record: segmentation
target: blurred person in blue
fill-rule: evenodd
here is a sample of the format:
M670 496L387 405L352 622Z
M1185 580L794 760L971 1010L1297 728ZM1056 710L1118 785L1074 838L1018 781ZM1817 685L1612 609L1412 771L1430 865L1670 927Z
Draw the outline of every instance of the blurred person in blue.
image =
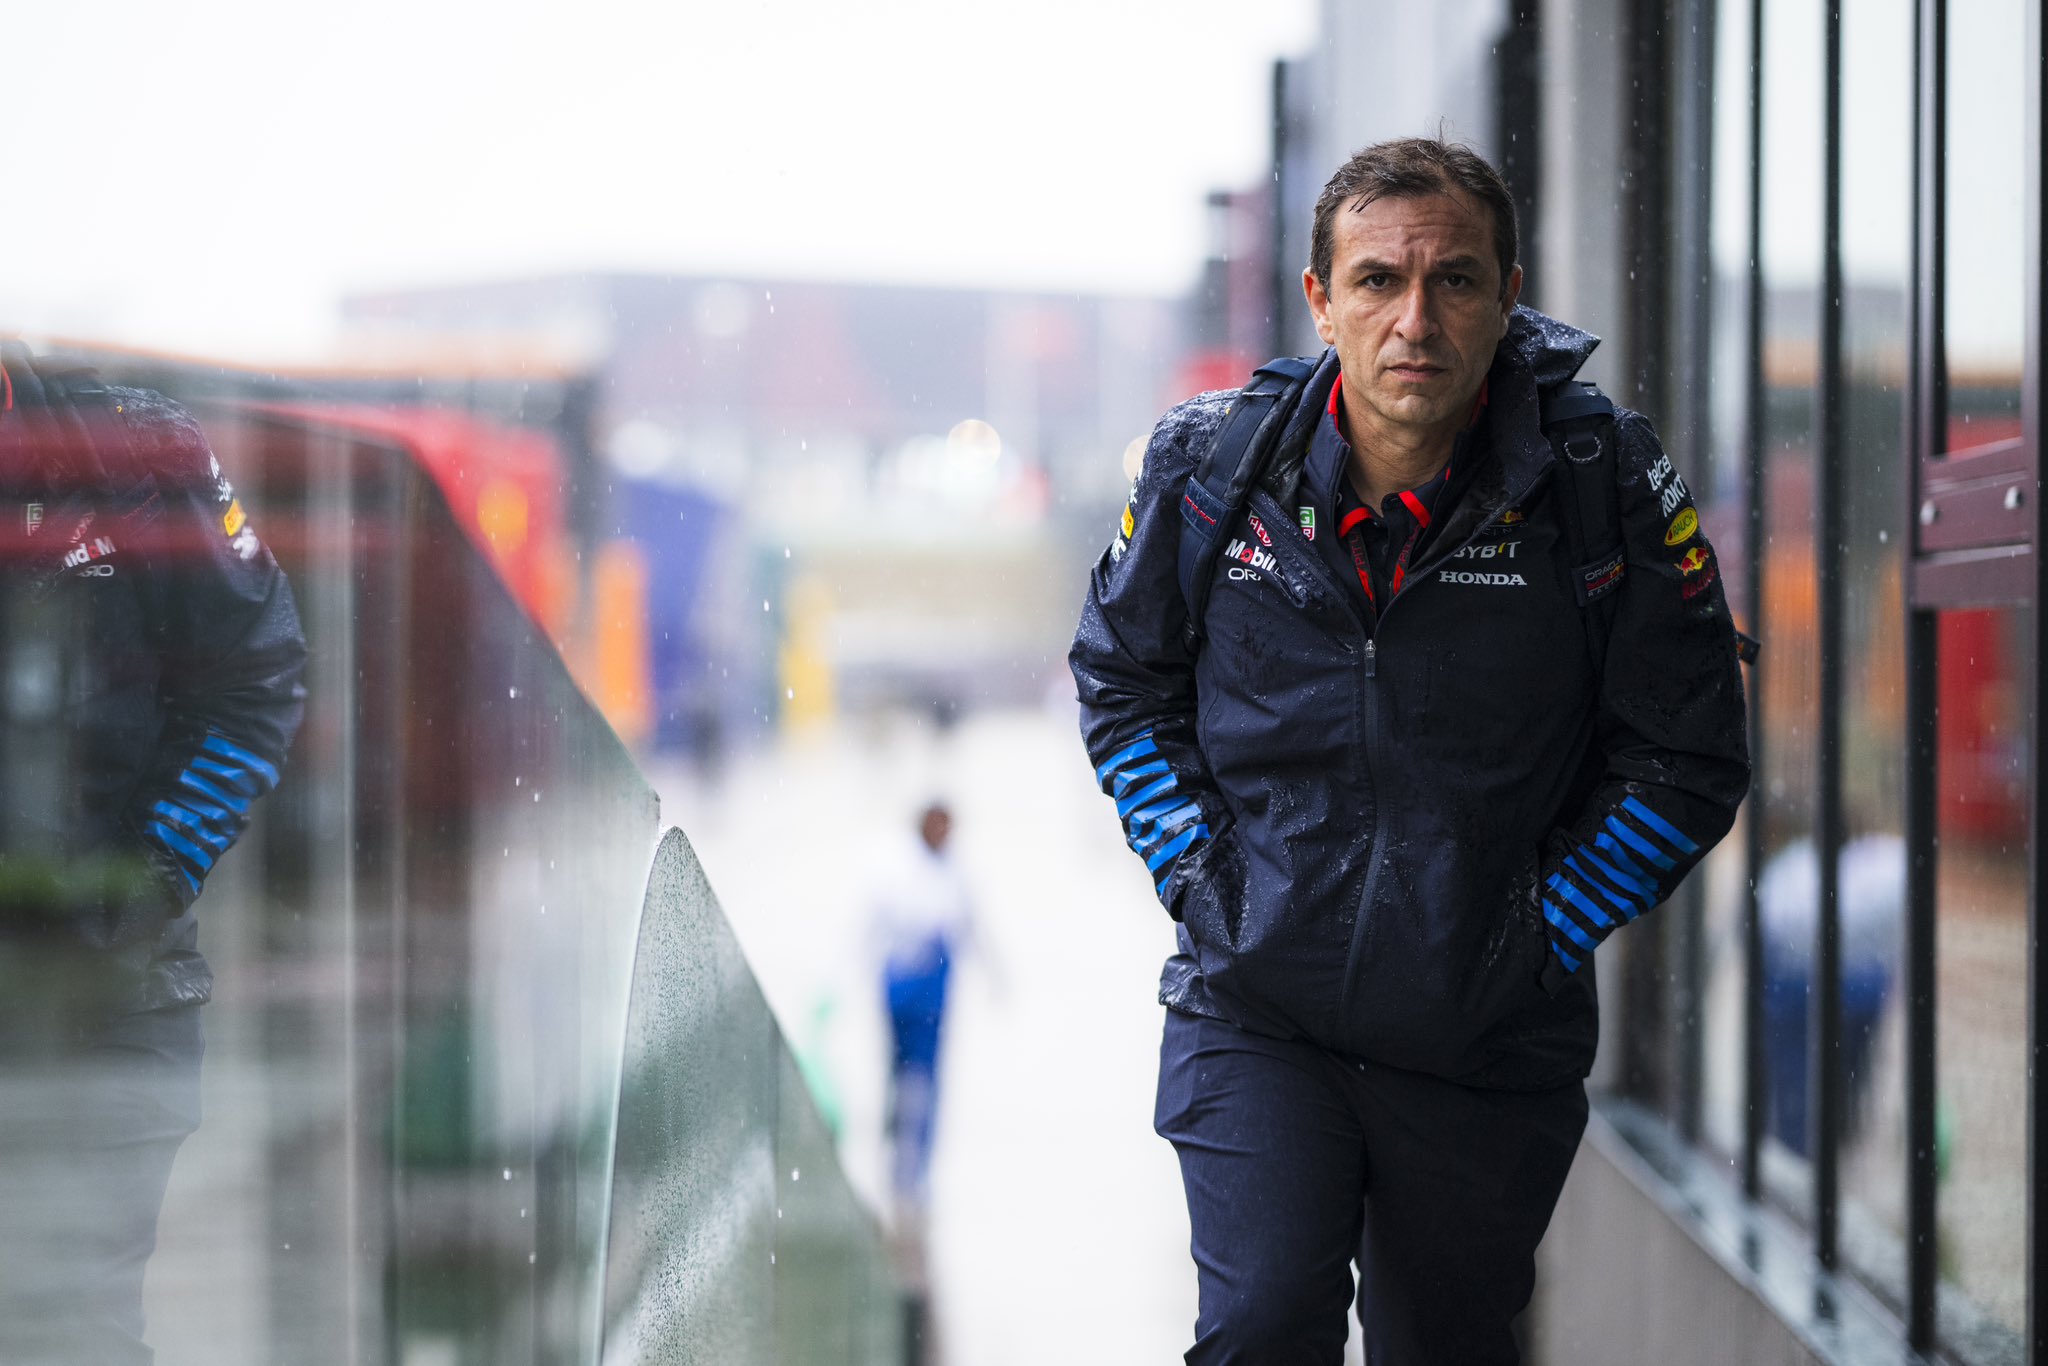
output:
M1852 1143L1864 1130L1878 1028L1894 992L1903 937L1908 860L1902 837L1876 830L1852 838L1840 849L1837 865L1840 948L1841 1063L1847 1103L1843 1121L1843 1139ZM1820 861L1812 838L1801 837L1786 844L1765 863L1755 889L1763 934L1764 999L1769 1131L1792 1152L1810 1157L1808 1121L1808 1036L1820 895Z
M969 887L949 848L953 819L945 803L932 800L918 815L915 835L886 850L873 871L868 892L868 930L881 962L882 993L888 1018L891 1049L886 1114L889 1143L891 1190L899 1220L917 1220L927 1205L938 1099L939 1058L953 968L974 940L974 910Z
M1469 148L1408 138L1363 149L1334 174L1317 202L1303 289L1325 353L1264 367L1247 389L1196 396L1157 424L1119 528L1094 569L1071 656L1088 752L1178 936L1160 983L1166 1013L1154 1123L1181 1161L1200 1295L1190 1363L1339 1363L1354 1295L1368 1360L1379 1366L1512 1366L1520 1357L1510 1325L1533 1294L1535 1255L1583 1132L1597 1032L1592 956L1608 935L1658 905L1729 828L1750 780L1736 635L1691 495L1646 421L1573 380L1597 339L1522 306L1513 197L1496 171Z
M305 647L290 589L190 415L155 392L105 385L93 371L35 360L18 342L0 345L0 1124L0 1361L121 1366L153 1360L143 1338L143 1281L174 1156L199 1123L200 1007L212 994L212 975L199 949L195 903L212 868L245 828L252 804L273 788L301 716Z

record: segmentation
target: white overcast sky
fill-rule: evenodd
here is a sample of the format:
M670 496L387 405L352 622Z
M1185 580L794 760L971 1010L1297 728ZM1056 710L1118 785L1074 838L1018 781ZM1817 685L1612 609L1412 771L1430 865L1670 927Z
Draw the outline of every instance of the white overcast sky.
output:
M0 11L0 75L9 132L0 226L0 329L65 334L261 359L316 352L338 296L351 290L598 266L1175 293L1189 285L1204 245L1203 193L1252 181L1264 170L1271 62L1314 41L1314 0L769 0L537 4L522 0L362 0L340 5L277 0L17 0Z

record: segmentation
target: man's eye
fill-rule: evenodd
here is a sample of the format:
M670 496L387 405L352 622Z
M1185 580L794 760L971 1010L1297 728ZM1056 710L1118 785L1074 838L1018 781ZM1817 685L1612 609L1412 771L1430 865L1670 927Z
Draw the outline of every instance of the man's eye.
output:
M1452 288L1462 288L1470 283L1470 277L1456 273L1450 273L1443 277L1444 284Z
M1385 273L1375 273L1365 277L1363 284L1370 289L1383 289L1390 283L1391 277Z

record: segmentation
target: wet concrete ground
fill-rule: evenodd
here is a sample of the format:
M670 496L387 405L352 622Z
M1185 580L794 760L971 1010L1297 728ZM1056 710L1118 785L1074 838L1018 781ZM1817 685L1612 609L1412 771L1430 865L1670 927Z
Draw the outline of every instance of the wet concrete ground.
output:
M884 1054L875 960L862 938L864 876L877 844L906 836L923 801L942 796L954 808L956 853L977 895L981 946L958 968L944 1054L927 1248L940 1359L950 1365L1174 1361L1186 1347L1194 1312L1193 1274L1175 1160L1149 1126L1160 1022L1155 976L1172 939L1138 863L1122 845L1112 807L1095 790L1069 714L1025 712L972 716L943 735L906 720L802 737L737 761L715 786L679 771L657 774L666 817L690 835L771 1002L800 1053L822 1068L827 1098L842 1112L842 1154L851 1180L879 1211L889 1208L881 1137Z

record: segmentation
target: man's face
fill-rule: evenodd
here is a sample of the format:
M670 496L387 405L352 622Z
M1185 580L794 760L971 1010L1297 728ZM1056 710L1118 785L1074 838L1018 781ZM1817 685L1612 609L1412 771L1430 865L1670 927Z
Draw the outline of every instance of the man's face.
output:
M1347 419L1353 441L1370 440L1374 432L1417 440L1447 438L1465 425L1519 294L1521 270L1515 267L1504 291L1495 254L1490 210L1471 195L1460 191L1406 198L1383 197L1360 210L1341 207L1334 220L1332 270L1327 290L1307 271L1303 284L1319 335L1338 350L1342 367Z

